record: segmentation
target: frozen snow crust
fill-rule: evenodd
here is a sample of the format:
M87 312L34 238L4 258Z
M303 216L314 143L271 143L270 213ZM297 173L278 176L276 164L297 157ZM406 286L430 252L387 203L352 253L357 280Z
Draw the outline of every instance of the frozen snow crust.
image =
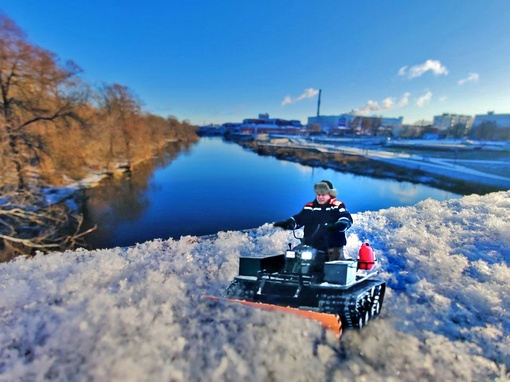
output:
M381 315L361 331L346 331L340 343L316 323L291 316L223 302L217 303L201 299L202 294L219 295L237 272L239 255L283 252L288 242L297 243L290 232L273 229L270 223L246 232L223 232L207 237L183 237L179 240L157 240L126 248L56 253L0 264L0 381L326 381L341 380L372 381L461 380L465 381L510 380L510 213L510 191L441 202L426 200L414 206L354 214L355 223L348 235L348 254L355 255L362 242L367 241L376 249L382 278L387 279L388 289Z

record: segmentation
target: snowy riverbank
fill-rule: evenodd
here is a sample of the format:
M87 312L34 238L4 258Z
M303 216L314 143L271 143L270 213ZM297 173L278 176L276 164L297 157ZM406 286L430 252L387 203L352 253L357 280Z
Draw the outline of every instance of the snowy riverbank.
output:
M339 345L332 335L324 333L318 324L292 316L240 306L201 300L203 294L219 295L236 273L239 255L280 252L293 240L290 232L274 230L269 223L248 232L222 232L210 237L184 237L179 240L155 240L131 248L59 253L0 264L0 381L58 380L63 381L135 381L158 380L189 381L269 380L282 381L366 380L377 381L452 380L510 380L510 314L508 310L510 283L510 191L441 202L426 200L414 206L355 214L355 223L348 236L348 253L355 254L363 240L372 243L379 258L381 277L387 280L388 290L381 315L360 332L346 331Z
M313 166L323 166L337 170L370 176L380 176L419 182L441 188L459 187L481 193L510 189L510 178L507 170L510 164L507 156L503 155L500 160L464 160L452 158L448 154L444 158L423 154L423 150L430 149L448 152L465 151L482 152L479 150L502 153L508 152L509 146L508 142L470 142L447 140L404 140L390 141L384 146L372 144L369 139L316 138L295 138L283 137L271 138L267 137L260 139L256 137L252 140L244 139L238 142L245 147L264 155L269 155ZM410 152L401 153L385 150L385 147L406 147ZM350 161L349 156L353 158L362 158L372 161L370 164L356 159ZM492 167L491 172L486 171L486 167ZM342 155L341 159L335 158L335 155ZM316 152L315 156L311 156L309 152ZM493 171L500 168L502 171ZM308 153L303 155L303 151Z

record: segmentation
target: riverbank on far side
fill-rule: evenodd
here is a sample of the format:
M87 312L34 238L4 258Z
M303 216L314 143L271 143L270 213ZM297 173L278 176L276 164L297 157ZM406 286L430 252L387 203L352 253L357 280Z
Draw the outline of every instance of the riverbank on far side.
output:
M499 146L495 146L498 158L494 160L483 159L485 150L491 150L490 146L471 152L470 159L464 159L458 145L450 146L444 144L440 147L434 147L434 155L429 155L427 150L432 143L428 141L412 141L412 150L396 151L384 145L373 145L368 141L358 140L357 145L351 142L335 139L318 141L312 138L298 138L261 136L249 138L229 138L233 141L261 155L268 155L314 167L330 168L339 171L368 176L394 179L430 185L435 187L465 194L473 193L480 194L510 189L510 156ZM399 142L401 146L405 142Z

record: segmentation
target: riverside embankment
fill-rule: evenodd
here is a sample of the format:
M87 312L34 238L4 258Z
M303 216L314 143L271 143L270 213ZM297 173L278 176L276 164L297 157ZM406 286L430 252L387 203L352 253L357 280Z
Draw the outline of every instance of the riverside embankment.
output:
M416 146L421 144L413 141L414 149L406 152L399 152L387 150L385 146L373 145L366 141L358 140L358 145L349 144L344 146L341 140L322 140L284 137L274 138L263 137L250 139L232 139L245 148L256 152L260 155L269 155L285 160L296 162L315 167L330 168L339 171L374 177L388 178L425 184L453 191L463 190L462 194L471 193L484 194L490 192L510 189L510 177L507 170L510 166L510 158L504 150L497 160L471 159L458 159L459 145L454 146L442 145L439 150L443 150L445 154L443 158L436 147L434 156L427 155L426 147L422 146L419 151ZM483 159L482 152L479 148L476 155ZM488 144L483 150L493 150ZM430 148L430 142L422 141L422 145L428 144ZM493 171L486 171L489 167Z

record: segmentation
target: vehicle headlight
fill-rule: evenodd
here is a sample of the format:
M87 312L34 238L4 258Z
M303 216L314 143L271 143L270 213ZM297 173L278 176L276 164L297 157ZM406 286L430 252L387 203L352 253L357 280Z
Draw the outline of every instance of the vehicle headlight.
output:
M301 258L304 260L311 260L313 256L313 255L311 251L303 251L301 254Z
M295 251L286 251L286 258L295 258Z

